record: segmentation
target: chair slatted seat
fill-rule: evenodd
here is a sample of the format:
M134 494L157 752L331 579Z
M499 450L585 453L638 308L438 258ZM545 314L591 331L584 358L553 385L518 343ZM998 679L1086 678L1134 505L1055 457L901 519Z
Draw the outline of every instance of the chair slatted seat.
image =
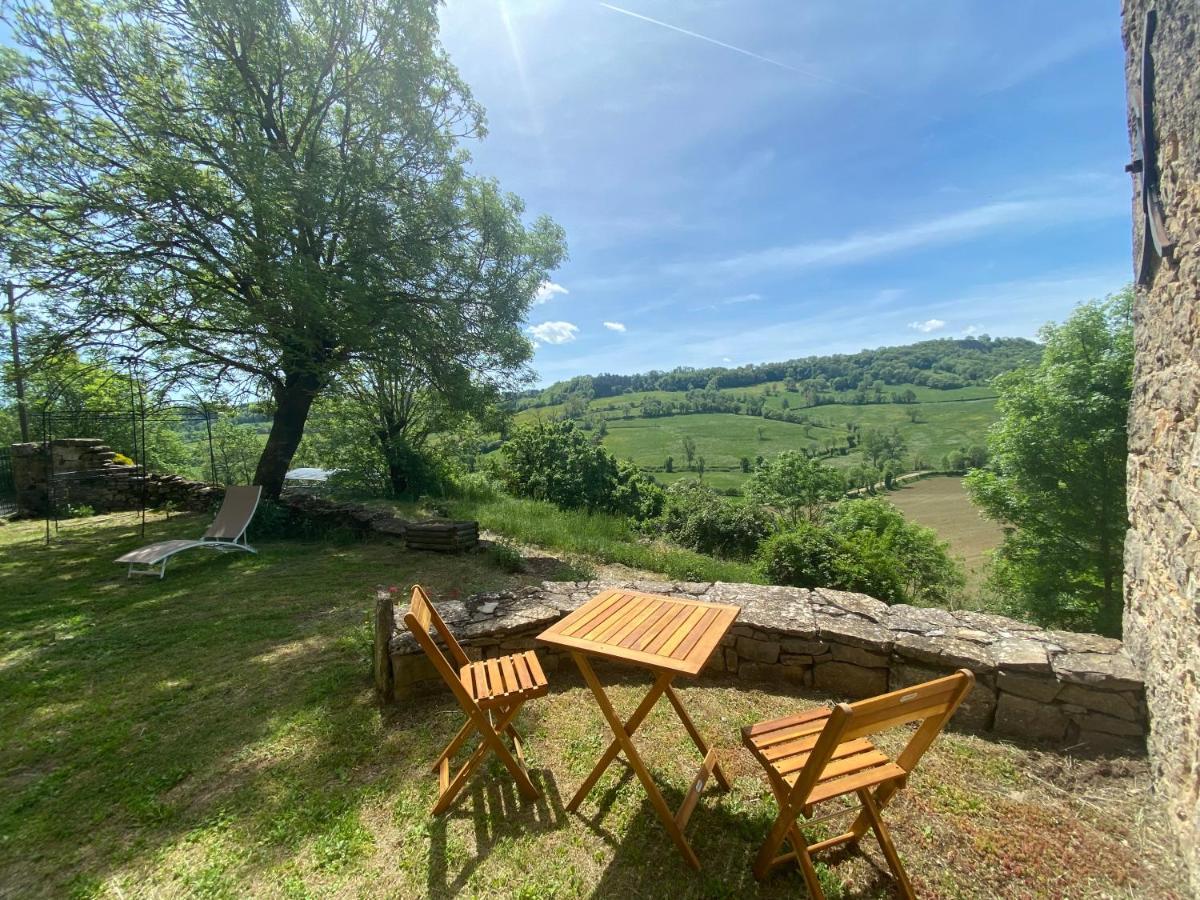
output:
M530 650L497 659L470 663L460 670L459 677L463 686L477 703L484 709L507 705L519 697L522 701L544 695L548 690L548 683L534 651Z
M753 865L756 878L763 880L774 866L793 860L798 862L812 897L824 898L811 857L812 853L845 843L856 844L869 828L874 831L904 898L915 897L880 811L906 783L910 773L974 685L974 674L964 669L949 676L851 704L810 710L743 728L743 743L763 766L779 806L779 814ZM814 805L850 794L856 795L862 806L840 810L822 818L831 818L843 812L862 810L844 834L809 845L797 826L797 818L812 819ZM870 735L919 721L919 725L901 753L894 760L869 741ZM791 846L791 852L775 855L786 840Z
M470 661L421 586L415 584L405 623L429 659L450 688L468 720L435 761L431 770L437 773L439 790L433 813L438 815L448 809L467 781L490 751L496 755L512 775L522 796L532 800L541 795L530 779L525 765L522 742L512 722L525 701L547 693L548 685L542 668L533 650L477 662ZM459 770L452 776L449 762L476 732L481 736L480 744ZM451 654L449 660L432 636L435 631ZM505 744L502 735L511 739L512 750Z

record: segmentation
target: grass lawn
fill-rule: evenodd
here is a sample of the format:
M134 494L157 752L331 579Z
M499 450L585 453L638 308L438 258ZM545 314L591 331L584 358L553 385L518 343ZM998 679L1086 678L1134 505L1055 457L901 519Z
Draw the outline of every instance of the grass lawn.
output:
M436 786L427 766L463 719L446 693L380 712L374 703L369 670L368 608L373 585L423 581L437 597L522 583L494 568L486 554L451 557L408 553L389 541L344 544L261 542L259 556L195 554L175 559L165 580L128 580L111 559L139 542L128 515L67 522L61 543L43 548L40 523L0 524L0 896L9 897L354 897L795 896L803 890L795 872L781 872L760 890L748 866L774 812L766 787L735 736L738 725L813 702L811 698L719 680L683 686L684 701L715 744L735 790L706 794L688 829L705 871L686 869L627 770L615 765L576 817L563 806L606 743L600 713L575 676L552 671L553 693L528 705L520 720L542 802L523 804L502 772L487 770L444 818L429 817ZM1084 761L951 734L936 746L889 817L922 897L1181 897L1141 760ZM637 736L671 803L679 803L696 764L686 736L663 703ZM833 855L823 873L831 897L890 897L878 850L866 843L867 854ZM645 691L644 680L616 681L611 695L624 714ZM200 520L153 521L150 538L195 533Z
M590 562L613 563L635 569L662 573L679 580L749 582L757 579L750 564L719 559L663 542L653 542L634 531L625 518L599 513L561 509L547 502L503 496L489 501L449 501L445 508L447 513L457 518L478 520L483 528L522 544L539 546L584 559L585 568ZM412 507L402 508L398 512L412 514Z
M899 508L907 518L936 531L941 539L949 542L953 554L964 558L969 587L977 588L982 580L987 560L987 553L999 546L1003 538L1003 530L994 522L984 518L968 498L961 477L932 477L915 481L885 495L887 499Z

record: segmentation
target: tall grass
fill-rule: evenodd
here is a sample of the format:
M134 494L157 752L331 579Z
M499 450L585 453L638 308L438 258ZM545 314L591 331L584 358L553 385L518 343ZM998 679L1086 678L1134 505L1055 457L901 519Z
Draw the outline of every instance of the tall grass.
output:
M518 541L564 552L585 555L603 562L615 563L662 574L677 580L746 582L761 581L750 564L722 560L660 542L647 540L631 528L625 519L605 514L573 510L562 510L547 502L501 496L490 500L461 499L448 502L449 512L456 518L477 519L482 527Z

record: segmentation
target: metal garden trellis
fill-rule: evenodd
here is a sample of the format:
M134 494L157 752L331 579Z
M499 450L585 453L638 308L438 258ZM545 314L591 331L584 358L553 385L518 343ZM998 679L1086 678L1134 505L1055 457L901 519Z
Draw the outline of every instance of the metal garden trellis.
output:
M184 425L190 422L204 424L212 485L218 483L212 426L218 415L212 405L198 397L194 403L160 403L148 409L145 387L138 371L138 360L134 357L122 357L129 383L129 404L127 409L79 409L67 411L57 410L56 405L73 380L106 368L101 364L85 367L70 380L60 384L55 395L44 404L41 411L41 444L44 456L46 483L45 539L48 546L59 529L60 516L55 489L56 483L104 477L95 472L80 471L56 472L52 445L56 437L63 438L61 428L69 422L76 431L82 419L92 426L110 426L127 422L129 435L128 454L140 477L139 506L141 537L145 537L149 461L147 455L147 424ZM109 369L107 378L100 382L101 387L116 377L117 373Z

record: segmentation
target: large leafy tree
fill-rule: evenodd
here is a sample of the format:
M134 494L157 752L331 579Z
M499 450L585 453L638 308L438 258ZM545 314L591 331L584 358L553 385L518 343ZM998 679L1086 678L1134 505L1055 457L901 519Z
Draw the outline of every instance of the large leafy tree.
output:
M1120 634L1122 607L1123 545L1127 525L1126 498L1127 418L1133 371L1132 290L1080 306L1065 323L1042 329L1045 350L1040 364L997 377L999 420L988 436L989 465L966 476L969 494L987 516L1011 527L994 560L993 584L1012 601L1030 611L1038 620Z
M784 510L793 526L803 517L812 522L820 517L823 510L828 504L841 498L846 493L846 481L839 472L797 451L784 451L774 459L761 465L750 478L746 486L746 493L752 502Z
M278 492L313 401L338 373L358 360L398 354L497 371L517 372L531 352L518 330L537 286L563 256L562 232L545 218L527 227L520 200L467 173L459 140L483 135L483 114L437 42L436 0L64 0L9 0L3 7L16 47L0 57L0 218L19 234L14 262L47 299L48 319L61 342L124 344L172 357L190 372L261 384L274 400L273 422L254 477L270 495Z

